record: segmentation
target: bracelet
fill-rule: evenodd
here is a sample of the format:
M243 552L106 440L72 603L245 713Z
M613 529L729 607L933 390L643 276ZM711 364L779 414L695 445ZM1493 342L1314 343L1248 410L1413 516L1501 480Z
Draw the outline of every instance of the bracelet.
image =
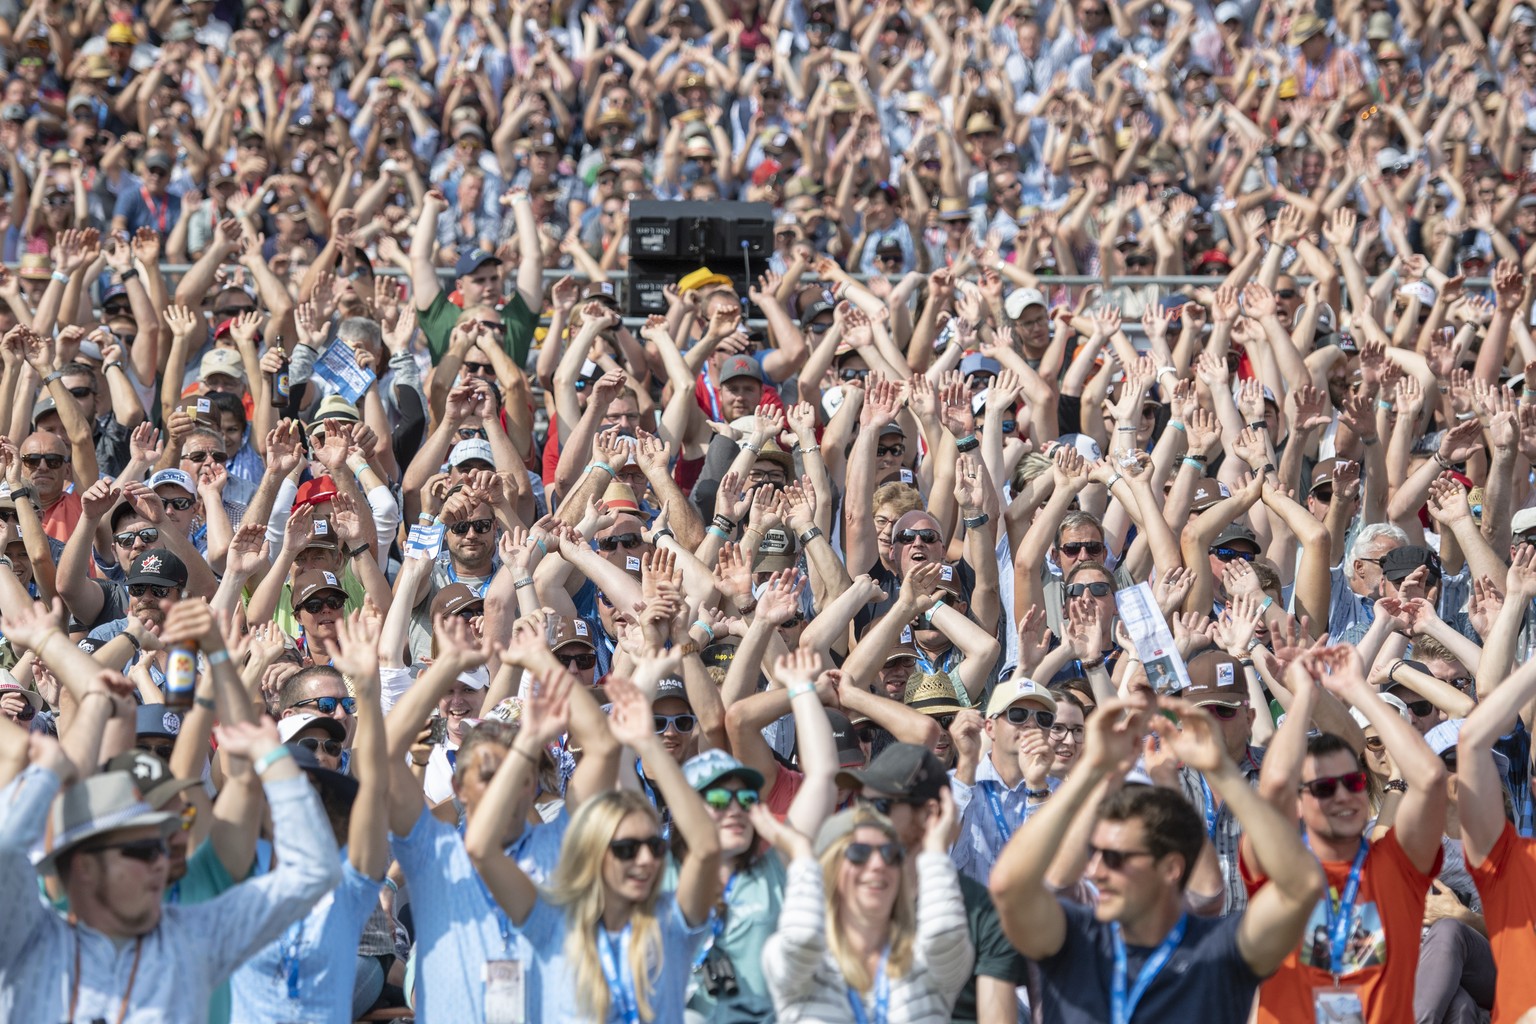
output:
M712 521L715 526L728 533L737 529L737 522L722 514L716 514Z
M1254 660L1250 657L1243 657L1238 659L1239 666L1250 669L1254 668Z
M230 662L230 656L226 648L213 652L206 655L206 660L209 665L214 665Z
M984 512L974 517L962 518L962 524L968 529L973 529L978 528L988 523L990 519L989 514Z
M131 267L119 273L119 283L125 285L129 281L140 276L137 268Z
M59 271L55 270L51 275L52 280L62 284L68 285L71 279L70 276Z
M1267 610L1274 605L1273 597L1266 595L1264 601L1261 605L1259 611L1262 612Z
M716 638L716 634L710 625L702 619L694 621L692 625L701 629L709 636L710 642Z
M925 621L931 623L933 617L939 609L945 607L945 601L941 599L936 601L933 605L924 615Z
M1536 391L1528 389L1522 389L1522 398L1536 398Z
M718 526L713 524L707 529L707 533L712 534L718 537L723 541L729 541L729 534Z
M1043 790L1035 790L1027 788L1022 791L1027 799L1043 800L1049 797L1052 791L1048 788Z
M1386 411L1396 411L1393 403L1386 401L1378 400L1376 404L1378 409Z
M1438 451L1434 455L1435 460L1442 470L1451 470L1455 465Z
M750 524L743 530L743 536L753 533L758 533L760 537L765 537L765 532L755 525Z
M124 637L134 648L137 655L143 653L143 649L141 641L136 637L125 630L120 635Z
M663 537L669 537L675 539L675 534L669 527L655 531L652 535L652 544L654 545L660 541Z
M286 745L278 745L255 763L253 770L259 778L273 765L283 758L291 755Z
M514 589L521 589L534 586L534 579L530 576L514 582Z
M1204 473L1206 469L1206 465L1203 459L1199 459L1187 456L1182 459L1183 465L1189 466Z
M359 555L371 553L370 547L366 543L353 547L344 547L343 552L344 556L349 559Z
M1385 791L1389 791L1402 793L1406 793L1409 787L1405 780L1401 779L1391 779L1383 787Z
M216 704L214 700L206 697L195 697L194 702L197 706L211 711L216 710Z
M815 687L813 683L806 682L788 689L788 698L792 701L796 698L805 694L815 692Z
M1104 667L1106 659L1102 655L1096 659L1084 661L1080 660L1078 665L1085 670Z
M755 445L748 441L743 441L739 443L739 450L750 451L755 454L761 454L761 445Z
M1106 489L1111 490L1116 483L1123 481L1124 475L1117 471L1114 474L1106 484Z
M1169 428L1177 430L1184 433L1187 433L1187 426L1182 422L1175 419L1170 419L1167 424Z
M61 380L63 375L61 371L56 370L43 377L42 384L45 388L49 385L57 381Z
M537 758L518 747L515 744L510 747L511 751L523 757L537 767L540 763Z
M1404 659L1397 659L1389 669L1387 676L1389 683L1395 683L1395 673L1404 663Z
M697 642L690 640L674 646L667 653L674 654L683 657L693 656L699 654L701 647Z
M1455 417L1459 422L1465 422L1473 419L1477 416L1475 412L1467 411L1469 412L1457 413Z
M956 448L958 452L963 454L978 449L981 442L973 435L968 435L956 441Z
M594 461L589 467L588 471L600 469L608 473L612 479L616 479L616 472L608 463L601 461Z
M120 361L113 361L104 364L102 370L103 374L104 374L115 368L120 370L124 368Z
M802 547L808 546L810 542L820 537L824 536L823 531L818 526L813 526L808 529L799 535L798 539Z
M808 446L803 446L799 449L802 454L807 454L813 452L820 452L820 444L813 444Z
M1173 374L1178 377L1178 370L1172 365L1165 365L1158 368L1155 375L1158 378L1165 374Z

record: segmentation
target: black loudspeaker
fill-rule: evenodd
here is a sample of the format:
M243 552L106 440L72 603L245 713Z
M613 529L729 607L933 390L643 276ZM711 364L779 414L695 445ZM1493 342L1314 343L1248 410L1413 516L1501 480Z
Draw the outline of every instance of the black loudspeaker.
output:
M731 278L738 294L744 298L753 279L765 269L773 246L773 207L766 203L670 201L633 201L629 208L629 238L630 254L627 311L630 316L666 313L663 289L703 266Z

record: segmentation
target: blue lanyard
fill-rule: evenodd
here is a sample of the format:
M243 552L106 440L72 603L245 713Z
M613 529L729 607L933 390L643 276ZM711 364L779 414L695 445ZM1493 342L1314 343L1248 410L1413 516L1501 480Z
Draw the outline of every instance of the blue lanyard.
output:
M1330 945L1330 971L1337 980L1344 972L1344 955L1352 925L1353 910L1362 879L1363 867L1369 848L1367 841L1363 837L1352 864L1349 876L1336 905L1331 898L1325 897L1326 921ZM1310 850L1310 840L1304 836L1304 840Z
M286 981L288 997L297 1001L300 997L299 985L301 957L300 947L302 941L304 920L302 919L290 926L285 935L280 963L280 974Z
M712 947L718 943L724 933L725 925L724 915L720 913L712 913L710 918L711 936L710 942L705 945L695 959L693 969L698 970L704 963ZM728 910L731 894L739 878L734 872L726 883L721 899L721 905Z
M479 872L472 873L477 885L488 905L491 913L498 925L503 946L503 954L506 958L511 959L511 928L509 920L485 883ZM466 827L466 823L461 823L456 830L462 841Z
M997 828L1002 837L1002 844L998 847L1005 846L1016 829L1008 824L996 790L999 784L989 781L981 781L979 784L994 819Z
M1137 1006L1159 973L1166 965L1181 942L1186 930L1188 915L1184 914L1162 942L1142 966L1134 986L1127 992L1128 970L1126 949L1119 922L1112 923L1112 932L1114 959L1111 994L1112 1024L1129 1024Z
M882 953L874 985L875 1009L873 1024L887 1024L890 997L890 986L887 970L889 946ZM861 997L852 987L848 987L846 993L849 1004L857 1024L871 1024Z
M663 809L659 803L658 793L644 774L641 759L637 758L635 764L635 769L640 786L652 806L658 810L661 820L661 834L664 839L670 839L671 823L670 809Z
M471 587L479 597L484 597L491 581L494 577L499 567L498 560L493 558L491 574L480 585ZM444 564L443 568L451 583L458 583L459 581L450 557Z
M627 1024L639 1024L640 1017L629 974L621 968L619 953L623 943L623 937L629 934L630 926L627 922L620 934L621 938L616 940L599 921L599 948L601 964L614 1007Z
M1207 837L1214 841L1217 832L1218 814L1213 793L1203 774L1195 773L1200 784L1204 800L1204 813Z

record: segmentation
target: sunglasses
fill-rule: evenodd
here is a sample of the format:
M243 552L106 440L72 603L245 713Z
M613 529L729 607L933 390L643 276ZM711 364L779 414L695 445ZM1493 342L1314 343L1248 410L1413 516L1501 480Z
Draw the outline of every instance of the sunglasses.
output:
M322 749L329 757L339 757L342 751L342 745L340 741L330 738L304 737L294 741L298 746L317 754Z
M1274 292L1274 297L1281 299L1293 299L1298 296L1298 292L1293 289L1279 289Z
M21 456L21 460L24 465L33 469L45 464L50 469L58 469L68 461L67 457L59 454L30 454Z
M131 315L131 305L115 302L103 307L103 313L109 318Z
M660 858L666 850L666 841L657 834L643 839L631 838L611 840L608 848L616 858L622 861L631 861L635 859L641 847L647 848L654 858Z
M1105 867L1111 871L1119 872L1123 870L1127 861L1134 857L1156 857L1151 851L1105 849L1090 845L1090 862L1095 855L1101 859Z
M131 597L142 597L151 592L155 598L166 598L177 591L177 587L146 584L132 584L127 587Z
M621 546L627 550L632 550L640 547L644 543L640 534L632 532L603 538L598 538L596 542L600 550L607 552L613 552Z
M1364 792L1367 786L1368 778L1366 771L1354 771L1343 775L1320 778L1301 783L1300 790L1311 794L1315 799L1326 800L1333 797L1341 784L1348 793L1357 794Z
M165 840L157 838L149 838L90 847L84 852L101 853L114 850L125 857L148 864L170 855Z
M1250 563L1257 557L1257 553L1240 550L1227 547L1217 547L1212 549L1210 553L1224 563L1229 563L1235 559L1240 559Z
M1204 709L1216 718L1225 721L1236 719L1243 708L1216 704L1211 705L1203 705Z
M478 605L465 608L452 614L457 617L466 622L471 622L475 618L483 616L484 612L483 605Z
M1101 542L1069 542L1060 545L1060 549L1063 554L1069 557L1075 558L1081 555L1086 555L1091 558L1101 557L1105 552L1105 545Z
M1110 583L1100 582L1076 583L1068 585L1065 589L1066 596L1073 598L1079 597L1086 593L1096 598L1101 598L1110 594L1113 588Z
M92 387L85 385L73 387L67 389L72 396L78 399L83 399L87 397L94 396L96 392Z
M654 732L659 735L665 733L670 728L681 734L689 734L694 730L697 720L694 714L684 714L671 716L657 714L653 715Z
M1416 717L1424 718L1433 714L1435 710L1434 706L1430 700L1418 700L1411 702L1406 702L1407 709Z
M166 510L174 509L178 511L186 511L192 508L196 504L196 499L191 497L179 497L175 498L162 498L161 500L163 505Z
M1025 726L1033 720L1040 729L1050 729L1055 723L1055 714L1049 711L1015 706L1005 710L1004 716L1009 723L1015 726Z
M472 374L492 374L494 371L492 364L466 361L462 363L464 370Z
M299 701L290 706L296 708L307 706L314 706L321 715L333 715L339 706L346 715L354 715L357 707L356 698L350 696L339 698L328 696L323 696Z
M198 450L200 451L185 452L182 457L187 461L200 465L209 460L219 464L224 464L228 458L227 453L207 450Z
M126 531L114 535L114 541L118 546L126 548L131 547L136 539L143 542L147 545L153 544L158 540L159 532L157 528L146 528L136 531Z
M245 305L247 306L228 307L221 310L216 308L214 315L220 319L236 317L246 314L256 312L258 308L254 305ZM262 148L258 146L256 148Z
M755 789L745 789L733 790L721 787L704 790L702 795L707 805L713 809L720 811L726 810L734 800L743 810L749 809L760 801L760 793Z
M877 852L887 867L900 867L904 862L904 850L898 843L888 842L877 844L855 842L849 844L844 853L845 859L851 864L862 865L868 862Z
M1458 757L1456 749L1452 748L1443 753L1440 758L1447 770L1453 774L1457 772L1458 762Z
M151 754L169 763L174 751L174 745L170 742L155 744L141 742L135 745L138 749Z
M25 702L22 707L17 713L15 717L15 721L20 722L29 722L35 718L36 710L30 702ZM11 693L17 691L7 691Z
M889 446L877 446L877 456L882 457L893 456L900 457L905 454L906 449L904 444L897 444Z
M457 435L461 440L482 439L488 439L485 431L477 428L458 428Z
M595 653L589 652L574 654L561 654L556 652L555 656L567 670L573 668L589 672L596 664L597 659Z
M300 605L300 609L312 615L317 614L323 610L337 611L343 608L347 599L339 594L325 597L314 597L305 601Z
M1312 497L1321 503L1330 503L1333 498L1333 490L1331 486L1318 487L1312 491Z
M1144 256L1131 256L1126 258L1125 263L1127 267L1143 267L1150 266L1154 263L1151 258Z
M897 543L908 544L920 541L926 544L937 544L941 538L937 530L926 529L909 530L900 531L896 537Z
M778 628L782 630L787 630L795 628L801 625L804 620L803 616L796 615L780 624Z
M494 519L490 518L468 521L463 521L452 524L448 527L455 535L462 536L467 535L472 527L476 534L482 535L490 532L494 524Z

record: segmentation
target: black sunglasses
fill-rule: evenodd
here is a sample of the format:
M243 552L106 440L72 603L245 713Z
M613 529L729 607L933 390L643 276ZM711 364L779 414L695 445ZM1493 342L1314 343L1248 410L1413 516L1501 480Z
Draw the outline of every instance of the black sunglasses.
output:
M67 389L72 396L78 399L82 399L90 396L94 396L96 392L92 386L85 385L73 387Z
M1406 706L1413 715L1420 718L1424 718L1429 716L1434 713L1435 708L1431 701L1424 699L1411 702L1406 702Z
M172 586L165 586L146 584L130 584L127 589L131 597L141 597L148 593L152 593L157 598L165 598L176 592L177 588Z
M29 702L24 702L23 706L17 713L15 717L15 721L20 722L29 722L35 718L36 712L36 708ZM6 691L9 692L18 692L16 691Z
M317 614L324 609L334 611L339 610L344 607L346 600L344 596L332 594L324 597L319 596L313 597L305 601L300 605L300 609L312 615Z
M1105 551L1105 545L1101 542L1068 542L1060 545L1061 552L1066 556L1075 558L1081 555L1085 554L1091 558L1102 556Z
M892 456L899 457L904 456L906 449L904 444L897 444L888 446L877 445L877 456L882 457Z
M1090 863L1094 854L1102 859L1104 866L1111 871L1119 872L1123 870L1127 860L1137 856L1156 857L1151 851L1106 849L1090 845Z
M856 842L848 844L843 855L850 864L862 865L868 862L873 854L878 853L888 867L900 867L904 862L904 850L898 843L888 842L877 844Z
M609 849L617 859L628 862L635 859L641 847L645 848L650 851L653 857L660 858L666 850L667 845L665 840L657 834L643 839L636 838L616 839L609 842Z
M563 654L556 652L555 656L567 670L573 668L585 671L591 670L596 664L597 658L595 653L587 652L572 654Z
M1321 503L1330 503L1333 499L1333 488L1330 486L1324 486L1314 489L1311 493L1312 497Z
M930 529L919 529L915 530L908 529L899 532L896 537L897 543L908 544L920 541L926 544L938 544L940 537L938 531Z
M160 498L165 509L169 510L173 508L178 511L186 511L192 508L196 504L196 499L191 497L178 497L174 498Z
M85 852L94 853L101 853L114 850L125 857L145 863L152 863L157 860L168 856L169 852L166 840L158 838L148 838L89 847Z
M1211 705L1203 705L1204 709L1218 719L1229 721L1234 719L1238 716L1242 709L1239 707L1215 704Z
M242 306L230 307L214 310L214 316L221 318L231 318L250 313L256 312L258 308L254 305L240 305Z
M113 535L116 545L126 548L131 547L136 539L142 541L147 545L153 544L158 540L159 532L157 528L150 527L134 531L127 531Z
M1113 591L1111 584L1103 582L1094 582L1090 583L1076 583L1065 586L1065 595L1070 598L1081 597L1085 592L1096 598L1105 597Z
M21 460L24 465L34 469L40 465L45 465L50 469L58 469L68 461L67 457L59 454L28 454L21 456Z
M600 550L607 552L613 552L621 546L627 550L632 550L640 547L644 543L640 534L631 532L597 539L596 542Z
M494 368L491 364L466 361L461 364L466 372L473 374L490 374L494 373Z
M1004 715L1009 723L1015 726L1023 726L1028 724L1032 719L1040 729L1049 729L1055 722L1055 714L1045 710L1014 706L1006 709Z
M865 380L870 372L868 369L847 368L839 371L839 378L844 381Z
M350 696L339 698L328 696L323 696L299 701L290 706L295 708L313 705L322 715L333 715L339 706L346 714L351 715L355 714L356 708L356 698Z
M697 720L694 715L685 713L673 716L653 714L654 732L659 735L666 732L669 727L674 728L679 734L689 734L694 730Z
M322 750L330 757L339 757L342 751L342 745L340 741L330 738L303 737L293 742L312 752L317 753Z
M186 460L200 465L211 458L214 463L223 464L229 459L227 453L207 450L198 450L200 451L185 452L182 457Z
M489 518L458 522L450 525L449 529L456 535L463 536L467 534L472 527L475 533L483 535L490 532L494 524L494 519Z
M1358 794L1364 792L1367 786L1368 778L1366 771L1355 771L1337 776L1324 777L1301 783L1299 789L1309 793L1316 799L1325 800L1333 797L1341 784L1348 793Z
M1257 553L1245 551L1228 547L1216 547L1211 549L1211 554L1224 563L1229 563L1235 559L1240 559L1251 563L1257 556Z

